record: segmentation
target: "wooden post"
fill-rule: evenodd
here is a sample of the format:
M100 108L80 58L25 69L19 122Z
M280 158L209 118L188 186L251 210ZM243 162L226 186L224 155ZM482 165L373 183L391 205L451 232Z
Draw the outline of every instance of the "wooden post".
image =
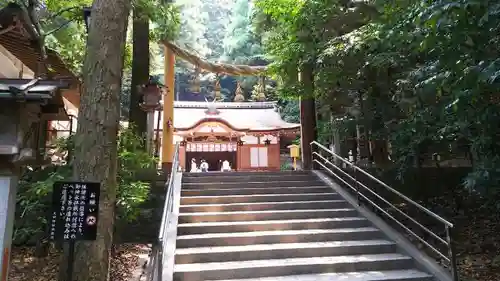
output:
M147 112L147 135L146 140L147 150L152 156L154 152L153 140L154 140L155 120L155 110L152 110Z
M174 69L175 61L175 57L172 51L166 46L164 46L164 56L165 60L164 65L164 73L166 90L164 91L163 102L163 119L162 142L162 169L165 174L170 173L172 165L174 151L173 138L174 129L173 124L174 116L174 92L175 74Z

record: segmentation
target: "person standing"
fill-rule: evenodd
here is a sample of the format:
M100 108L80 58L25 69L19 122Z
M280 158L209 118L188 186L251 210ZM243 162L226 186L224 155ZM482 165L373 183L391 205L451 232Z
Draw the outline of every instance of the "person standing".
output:
M200 166L201 172L208 172L209 166L207 162L203 159L202 161L201 159L201 163Z
M196 160L195 158L192 158L191 163L191 165L190 172L194 173L199 171L198 170Z

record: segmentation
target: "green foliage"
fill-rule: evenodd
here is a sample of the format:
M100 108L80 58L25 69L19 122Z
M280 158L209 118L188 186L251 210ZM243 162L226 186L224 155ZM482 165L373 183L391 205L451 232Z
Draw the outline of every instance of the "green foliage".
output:
M76 74L80 74L85 55L87 34L83 17L83 8L92 6L92 0L70 0L64 1L50 0L46 0L38 13L43 38L47 47L57 52L61 57L67 66ZM150 32L151 39L157 41L161 39L173 39L179 34L179 11L176 5L164 1L154 0L137 0L132 1L135 11L139 11L153 23ZM125 68L129 68L131 64L131 42L127 42L126 47L125 64ZM27 2L27 0L18 0L21 2Z
M180 14L179 7L167 1L153 0L136 0L134 3L135 12L143 11L144 16L147 16L152 23L152 28L150 28L150 41L169 40L175 39L179 35L180 25Z
M500 120L500 100L498 96L500 84L500 0L374 1L369 2L332 0L310 1L278 0L257 0L256 4L259 14L255 22L258 28L265 33L265 51L273 61L272 70L277 79L282 82L279 90L282 95L303 95L302 85L297 80L297 68L306 63L314 62L315 95L322 107L330 107L331 114L340 120L342 126L352 132L352 122L367 127L370 139L389 139L392 147L392 158L402 175L405 170L419 162L425 153L438 153L446 158L469 153L474 157L473 170L464 183L488 196L497 194L500 175L500 129L497 124ZM353 118L356 111L360 113L357 118Z
M13 237L14 244L34 243L40 238L39 235L47 231L48 217L52 200L52 186L55 182L70 178L71 174L71 170L69 166L51 166L43 169L33 170L27 170L20 179L18 189L16 203L16 215L14 232Z
M221 60L237 64L256 64L264 62L263 57L263 51L261 47L259 35L252 30L252 23L253 9L251 4L245 0L238 0L234 3L230 18L230 22L223 40L224 53Z
M35 243L47 230L47 218L50 211L52 199L52 188L55 181L72 180L72 167L70 162L63 165L52 165L35 170L27 169L21 178L17 198L16 215L14 235L15 244ZM121 128L119 135L118 150L119 171L118 176L118 190L116 206L116 218L131 221L135 219L140 211L139 207L149 196L149 183L137 180L137 175L142 171L155 168L156 159L143 150L143 141L135 135L131 127L128 128ZM58 140L57 145L58 155L65 155L73 149L73 142L71 138Z
M181 15L180 35L176 40L177 44L195 54L210 61L234 64L257 65L264 65L268 63L263 56L260 34L255 32L251 25L254 14L254 8L251 2L244 0L209 0L205 1L195 0L179 0L175 2L179 7ZM221 84L224 101L233 101L237 80L241 84L245 97L250 100L253 88L258 81L258 77L232 77L221 75ZM190 93L189 89L194 67L185 61L179 60L176 63L177 82L176 86L181 95L181 99L186 98L183 93ZM214 81L214 75L203 73L200 77L202 81L201 85L200 97L188 95L189 99L204 100L203 95L211 95Z
M127 128L122 128L119 134L118 151L118 160L119 166L118 179L119 187L117 197L117 205L118 217L132 220L137 217L139 210L138 206L146 200L149 194L149 183L145 182L137 181L138 172L154 169L158 160L144 150L144 146L143 139L134 133L133 126Z
M283 171L288 171L293 170L293 164L289 162L284 162L286 163L282 163L280 166L280 170Z

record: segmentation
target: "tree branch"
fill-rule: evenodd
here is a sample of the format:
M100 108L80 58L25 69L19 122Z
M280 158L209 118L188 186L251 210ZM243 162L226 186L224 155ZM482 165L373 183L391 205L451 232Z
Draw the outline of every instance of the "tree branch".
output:
M28 14L29 18L37 33L37 38L36 39L38 43L38 47L40 52L41 57L43 66L45 73L45 75L49 76L49 69L47 61L47 53L45 47L45 38L46 37L42 36L40 23L38 17L36 13L36 8L38 4L37 0L28 0L28 8L27 6Z
M43 20L49 20L53 19L58 16L66 12L73 11L71 10L79 9L81 10L85 7L83 6L74 6L72 7L66 8L61 10L54 14L51 14L49 18L48 16L46 19Z
M43 34L43 35L41 36L46 37L60 30L65 27L69 24L73 22L74 20L75 19L71 19L69 20L68 20L64 23L58 27L48 32Z

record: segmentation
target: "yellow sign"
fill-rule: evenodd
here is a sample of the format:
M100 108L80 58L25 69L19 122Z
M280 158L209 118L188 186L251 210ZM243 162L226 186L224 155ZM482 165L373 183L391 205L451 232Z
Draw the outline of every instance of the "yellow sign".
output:
M300 155L300 146L298 145L289 145L288 147L290 150L290 157L294 158L298 158Z

